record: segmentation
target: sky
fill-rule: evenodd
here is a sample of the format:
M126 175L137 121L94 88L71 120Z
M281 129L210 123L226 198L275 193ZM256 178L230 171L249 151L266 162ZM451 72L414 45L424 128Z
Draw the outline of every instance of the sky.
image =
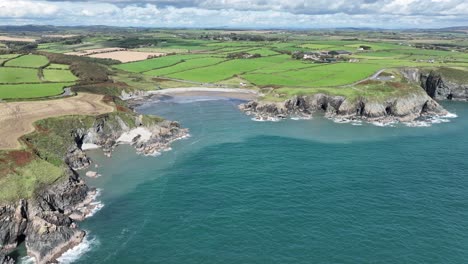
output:
M115 26L204 28L217 27L242 28L329 28L352 27L391 28L438 28L456 26L468 26L468 0L138 0L134 1L126 0L63 1L59 0L0 0L0 25L42 24L71 26L76 25L104 25Z

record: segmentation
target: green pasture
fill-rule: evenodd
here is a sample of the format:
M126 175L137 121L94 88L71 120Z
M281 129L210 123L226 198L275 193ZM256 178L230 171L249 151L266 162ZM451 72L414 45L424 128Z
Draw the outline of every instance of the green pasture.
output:
M45 56L39 55L35 55L29 54L31 55L25 55L11 60L5 63L5 66L10 67L23 67L38 68L46 65L50 62L48 60Z
M161 68L149 71L144 73L145 75L156 76L165 76L179 72L200 68L216 64L221 62L225 60L226 59L218 58L199 58L195 59L187 60L183 62L182 62L170 67Z
M19 99L45 97L57 95L63 93L63 87L73 85L78 78L70 71L68 65L58 64L51 64L44 69L39 68L49 64L48 59L43 56L30 54L17 57L19 54L0 55L0 56L6 59L12 59L4 64L0 69L0 99Z
M0 67L0 83L28 83L39 82L41 81L38 76L38 70L34 69L26 68L14 68Z
M55 64L54 63L50 64L47 68L46 66L46 69L54 69L67 70L69 69L69 65L61 64Z
M19 56L19 54L1 54L0 57L0 59L4 59L5 60L14 58Z
M169 75L172 78L190 80L200 82L217 82L223 80L255 70L261 68L268 66L272 64L280 63L286 59L282 54L281 56L276 56L266 57L251 59L242 59L230 60L222 63L207 67L190 70Z
M166 67L192 59L206 57L206 55L201 55L191 54L189 55L174 55L161 57L147 60L116 65L115 68L131 72L142 72L149 71L155 69Z
M55 82L72 82L77 80L78 78L74 75L68 70L45 69L44 69L43 72L44 78L46 81Z
M58 95L63 93L63 88L69 86L73 85L73 83L38 83L34 84L12 84L0 85L0 99L17 99L34 98L51 96Z

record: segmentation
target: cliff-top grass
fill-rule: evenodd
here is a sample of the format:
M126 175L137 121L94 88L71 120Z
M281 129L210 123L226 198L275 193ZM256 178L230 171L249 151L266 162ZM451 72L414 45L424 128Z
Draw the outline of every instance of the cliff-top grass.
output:
M15 152L4 152L0 153L0 168L2 171L0 178L0 202L16 201L20 199L31 198L36 191L57 181L63 179L65 166L57 166L37 157L33 154L26 151L21 152L17 151ZM22 158L18 155L31 155L31 157L26 160L21 160Z

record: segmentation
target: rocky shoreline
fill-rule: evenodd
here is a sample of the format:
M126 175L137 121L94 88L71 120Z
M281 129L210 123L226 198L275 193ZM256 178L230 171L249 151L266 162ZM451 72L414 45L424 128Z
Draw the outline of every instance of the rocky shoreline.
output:
M16 260L6 255L16 248L19 244L24 243L29 256L33 257L36 263L55 263L63 253L81 243L86 235L85 231L79 229L77 222L81 221L92 214L96 208L95 199L98 194L96 189L88 187L75 171L89 167L92 161L88 158L83 148L83 144L90 144L101 147L106 155L110 156L115 147L120 144L131 144L137 152L146 155L154 155L169 149L170 144L174 141L188 136L188 130L180 127L179 123L165 120L144 125L143 116L135 116L134 124L125 123L119 116L106 116L98 117L91 128L77 128L73 130L74 143L68 149L67 155L64 159L68 167L66 171L67 175L53 185L45 187L31 199L0 205L0 264L13 264Z
M101 148L108 157L118 144L131 144L137 152L144 155L156 155L163 151L169 150L171 142L188 136L188 130L180 127L179 123L171 121L161 121L150 124L145 124L143 115L135 116L134 120L124 120L117 115L113 116L105 115L97 118L91 127L76 128L71 132L75 142L68 148L64 161L68 166L67 175L53 185L45 187L32 199L19 201L0 206L0 264L13 264L16 260L6 255L24 242L28 253L38 263L53 263L66 251L82 242L87 233L78 228L77 222L84 220L97 208L94 202L98 193L95 189L88 187L84 181L80 179L76 171L90 166L92 162L84 151L90 146ZM384 123L401 122L411 122L423 117L448 115L447 111L433 99L453 99L466 100L467 86L456 86L434 73L427 74L415 69L406 69L401 72L410 81L420 83L422 89L402 97L389 98L382 101L370 100L363 97L351 100L341 96L332 96L324 94L297 96L281 102L250 101L239 106L240 110L259 120L277 120L290 117L307 118L318 112L324 113L326 117L344 120L359 120ZM122 97L133 109L155 95L145 92L137 92L130 94L123 93Z
M289 117L310 117L313 113L322 112L329 118L338 118L344 120L361 120L371 122L391 123L392 122L411 122L426 116L443 116L449 113L435 101L424 93L418 94L412 94L406 97L389 99L382 102L368 101L364 98L356 100L348 100L344 97L340 96L333 96L322 94L318 94L307 96L296 96L283 102L267 102L251 101L239 106L241 110L259 120L277 120Z
M453 100L467 100L468 87L461 85L456 85L443 79L441 75L435 72L423 73L419 70L414 68L401 69L401 73L407 81L422 88L418 89L404 96L392 97L385 99L375 99L363 97L349 99L343 96L334 96L323 94L319 94L299 96L295 96L282 102L250 101L239 106L240 110L253 117L257 120L278 120L290 117L311 117L313 113L320 112L324 113L327 118L349 121L355 120L385 124L400 122L413 122L423 118L432 117L441 117L450 114L434 99Z
M16 203L0 206L0 236L3 252L15 249L17 245L24 242L29 255L35 259L37 263L51 263L68 249L80 243L86 233L79 229L75 221L83 219L87 216L88 207L91 201L87 202L87 197L95 190L88 187L82 179L80 179L77 173L70 169L67 172L67 177L62 179L58 182L38 192L35 198L27 200L21 200ZM0 259L0 263L14 263L14 259L4 256Z
M455 81L448 78L444 76L443 71L440 72L436 70L427 71L423 71L419 69L415 68L406 68L401 71L405 78L409 81L414 83L418 83L426 92L431 98L438 100L443 100L468 101L468 85L460 81Z

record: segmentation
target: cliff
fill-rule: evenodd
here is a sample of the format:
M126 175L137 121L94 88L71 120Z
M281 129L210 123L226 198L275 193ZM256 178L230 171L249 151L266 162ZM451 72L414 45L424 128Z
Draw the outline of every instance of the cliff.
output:
M7 263L14 263L13 259L6 256L20 244L24 242L28 254L34 258L38 264L53 262L67 250L80 243L86 234L78 228L77 221L81 221L87 217L94 208L92 203L96 195L96 190L87 186L74 170L85 168L91 164L91 160L87 157L83 147L90 144L100 146L107 155L119 144L132 144L139 153L150 154L167 149L172 142L187 135L187 130L180 127L179 123L160 119L156 117L136 115L132 113L115 112L97 117L71 116L42 120L36 123L36 131L23 138L27 145L31 147L39 158L59 166L63 165L67 168L65 176L45 186L38 186L33 196L14 202L6 202L0 203L0 264Z
M4 256L5 253L13 249L19 244L24 242L29 255L34 257L38 263L48 263L53 261L64 252L80 242L86 233L78 228L74 221L79 220L86 215L89 208L93 191L73 171L67 170L68 177L38 192L35 198L27 200L21 200L15 203L11 203L0 206L0 242L4 263L14 263L13 259Z
M323 94L296 96L283 102L265 102L253 101L240 105L240 109L248 114L262 120L268 120L282 118L289 116L309 116L318 111L325 112L325 117L336 117L350 119L360 119L369 121L392 122L396 121L409 122L426 115L444 115L448 113L435 101L431 98L422 90L418 92L410 93L404 96L396 97L391 97L384 100L374 100L364 97L360 97L356 99L348 99L342 96L335 96Z
M409 81L419 83L431 98L438 100L453 100L468 101L468 72L462 70L451 68L436 68L428 70L421 70L414 68L408 68L401 71Z

